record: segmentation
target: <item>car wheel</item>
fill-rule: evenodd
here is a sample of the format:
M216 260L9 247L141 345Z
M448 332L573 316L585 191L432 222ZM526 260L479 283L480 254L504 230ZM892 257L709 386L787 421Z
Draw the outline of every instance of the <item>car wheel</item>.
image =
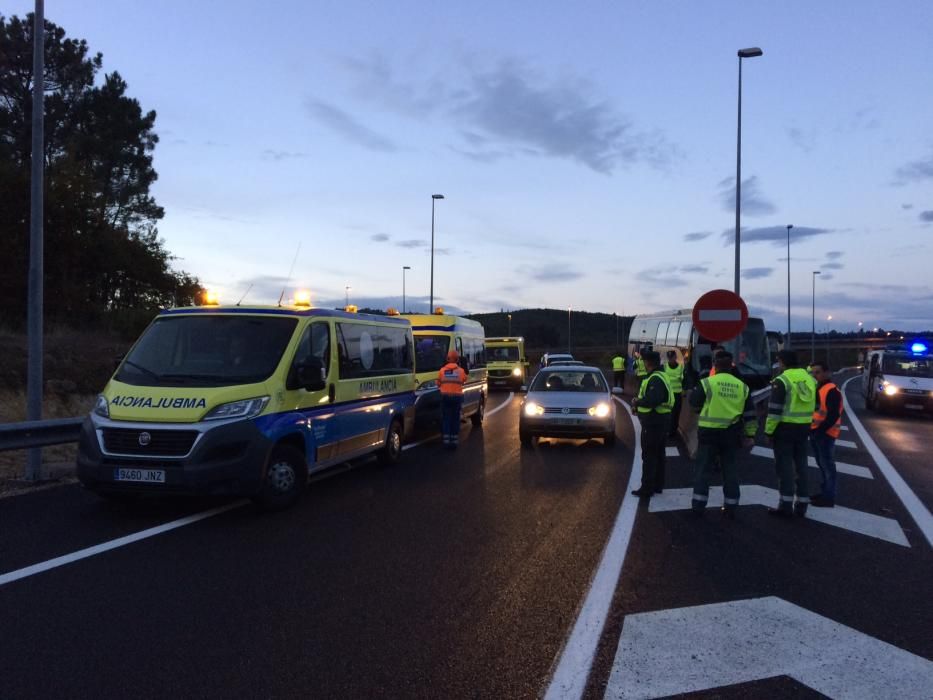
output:
M482 427L483 422L484 418L485 404L485 397L481 396L477 410L472 414L471 418L471 422L474 427Z
M611 432L606 435L603 439L603 443L605 447L613 447L616 443L616 436L615 432Z
M397 464L401 458L403 438L401 422L395 419L391 424L386 439L385 444L378 454L378 461L384 466L391 466Z
M252 499L263 510L272 511L283 510L295 504L300 497L307 483L308 469L304 454L293 445L280 445L274 448L269 458L264 480L259 493Z

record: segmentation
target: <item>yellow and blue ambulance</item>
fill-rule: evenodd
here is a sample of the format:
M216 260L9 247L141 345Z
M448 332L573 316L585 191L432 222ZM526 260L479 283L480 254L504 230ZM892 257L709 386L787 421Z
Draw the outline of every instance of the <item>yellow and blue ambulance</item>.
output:
M267 508L287 507L299 497L311 473L375 452L385 464L397 462L413 427L415 399L414 348L411 325L406 318L358 314L350 307L344 311L315 308L299 296L296 304L274 307L206 306L165 310L157 316L123 359L82 427L77 464L78 477L85 486L103 495L185 492L245 494Z
M438 371L446 362L448 352L453 349L459 354L461 367L468 372L468 380L464 387L462 417L469 418L474 426L482 426L487 396L487 381L485 335L484 327L477 321L444 313L442 307L437 307L434 314L407 314L403 317L411 322L415 346L415 364L417 381L416 422L419 428L440 424L440 392L437 385Z
M526 384L527 372L529 363L525 354L524 341L523 337L490 337L486 339L486 353L488 377L488 383L490 387L509 387L517 389Z

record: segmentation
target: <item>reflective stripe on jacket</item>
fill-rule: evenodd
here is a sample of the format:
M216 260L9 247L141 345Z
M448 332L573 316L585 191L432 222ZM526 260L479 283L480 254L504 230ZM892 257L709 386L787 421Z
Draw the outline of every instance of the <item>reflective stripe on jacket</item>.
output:
M765 430L766 434L771 435L780 423L795 424L810 424L816 403L816 381L803 368L794 368L786 370L772 382L772 396L768 406L768 416Z
M682 393L683 387L684 366L679 364L672 368L670 367L669 362L663 366L663 370L669 382L671 389L675 394Z
M816 409L812 415L811 430L816 430L827 419L827 397L830 392L838 389L833 382L828 382L818 389L818 400L816 405ZM827 435L835 439L839 437L842 414L844 409L840 401L839 414L834 424L825 431Z
M644 377L647 376L647 370L644 363L643 358L639 357L635 359L636 375L640 377Z
M460 366L455 363L448 363L439 370L438 379L438 385L442 394L457 395L462 395L463 391L463 386L466 382L468 378L468 374Z
M712 377L704 378L701 382L705 399L698 421L698 427L709 429L726 429L738 423L744 417L750 392L748 387L743 381L730 374L722 373ZM754 416L746 416L746 433L748 433L748 422L754 424Z

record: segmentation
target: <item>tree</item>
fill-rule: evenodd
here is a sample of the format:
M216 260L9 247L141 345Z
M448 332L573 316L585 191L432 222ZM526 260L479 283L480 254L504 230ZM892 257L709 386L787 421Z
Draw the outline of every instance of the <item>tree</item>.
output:
M63 29L46 20L45 59L45 274L46 318L76 322L94 322L123 309L152 309L169 305L193 303L202 290L196 278L171 268L173 258L158 235L157 223L165 214L149 191L157 176L152 160L158 137L154 130L156 111L144 112L137 100L127 96L127 84L116 70L96 80L103 65L101 53L90 55L86 41L67 38ZM0 261L0 321L20 326L25 318L29 225L29 185L31 150L33 24L31 14L25 19L0 17Z

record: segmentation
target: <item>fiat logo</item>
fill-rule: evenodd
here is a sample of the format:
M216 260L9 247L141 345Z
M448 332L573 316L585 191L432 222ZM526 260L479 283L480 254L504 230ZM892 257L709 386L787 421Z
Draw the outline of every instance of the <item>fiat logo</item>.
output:
M139 434L138 439L138 444L142 447L148 446L151 442L151 437L150 433L144 431Z
M562 408L562 414L569 414L570 410L571 409L564 407L566 408Z

